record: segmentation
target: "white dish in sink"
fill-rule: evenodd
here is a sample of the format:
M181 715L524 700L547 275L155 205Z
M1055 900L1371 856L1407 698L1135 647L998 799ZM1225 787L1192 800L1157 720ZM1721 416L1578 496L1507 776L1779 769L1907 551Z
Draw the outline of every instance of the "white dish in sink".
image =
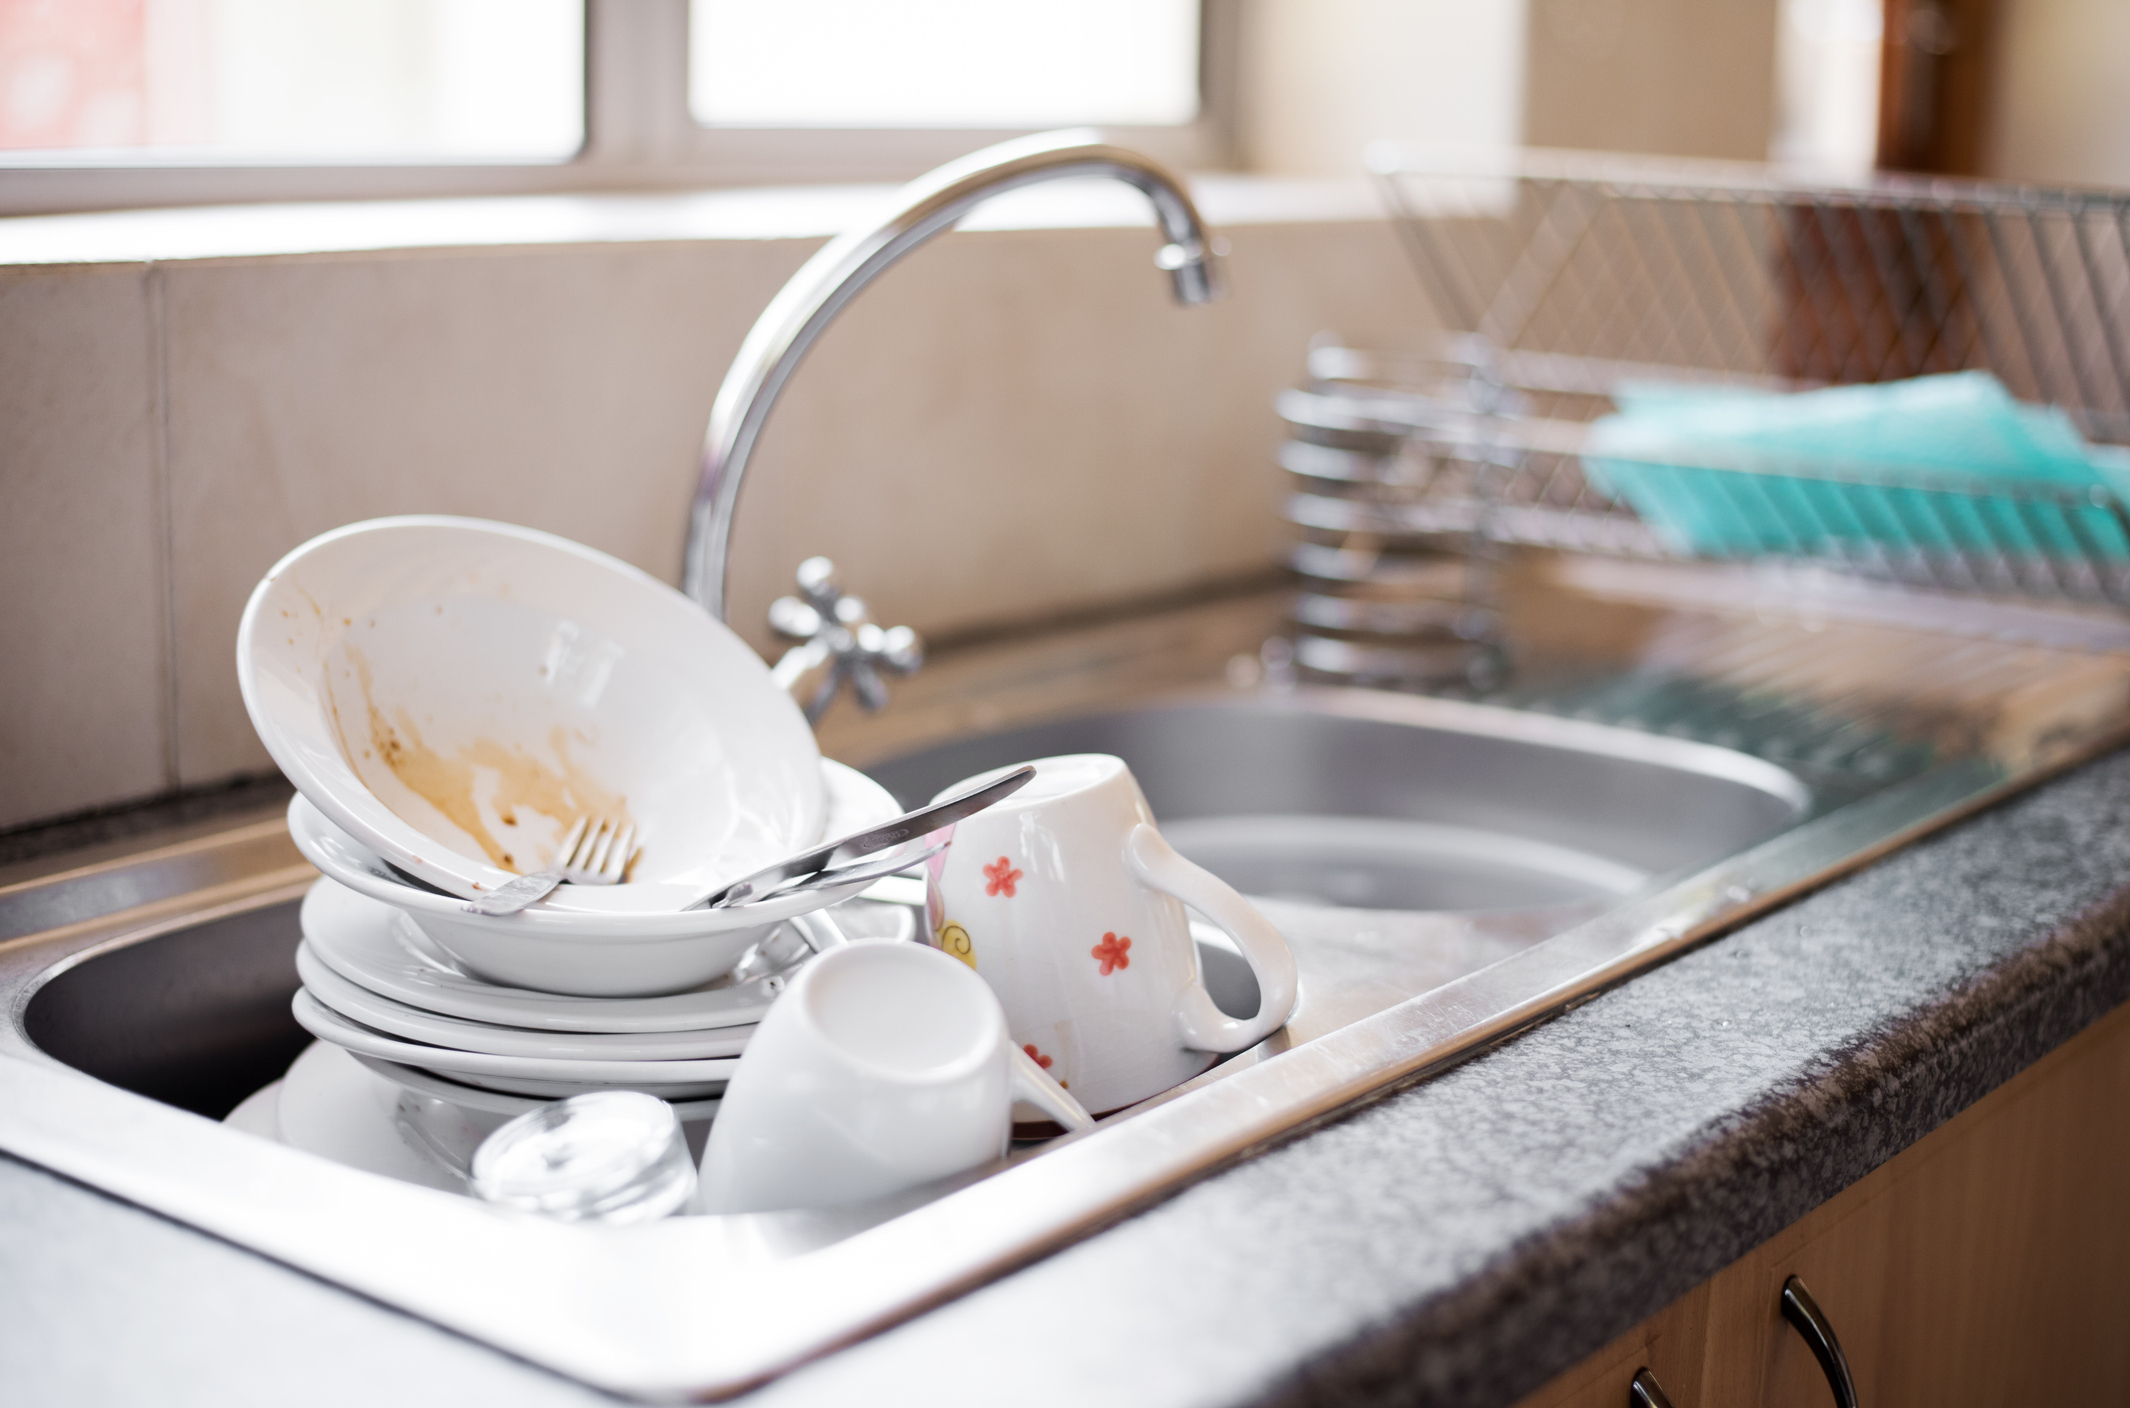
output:
M290 835L307 859L340 885L405 912L436 947L476 976L501 985L581 996L639 997L693 988L726 972L780 920L839 903L865 890L867 882L810 890L734 908L631 915L589 915L538 904L509 917L469 914L463 901L408 881L300 794L289 805ZM834 833L839 835L890 819L902 811L890 793L856 770L825 760L819 765Z
M756 1028L752 1024L691 1031L634 1033L574 1033L539 1031L456 1018L428 1012L378 995L332 971L304 944L297 951L297 970L305 990L330 1011L388 1036L470 1052L596 1060L662 1060L737 1057Z
M314 1036L346 1050L457 1077L489 1077L548 1082L596 1084L647 1090L654 1094L667 1089L676 1097L703 1093L729 1080L738 1058L669 1060L596 1060L503 1055L465 1051L392 1038L356 1024L326 1008L307 992L299 990L291 1007L296 1020Z
M661 1032L750 1025L758 1021L782 986L782 973L811 955L811 949L787 927L775 933L736 970L696 989L654 997L587 998L497 985L469 975L432 944L406 913L327 880L319 881L303 901L301 921L307 946L324 964L343 977L378 994L426 1011L500 1025L560 1032Z
M223 1121L227 1126L364 1171L448 1192L466 1192L464 1172L481 1140L507 1120L548 1103L542 1099L470 1088L428 1073L352 1055L327 1043L314 1041L292 1064L286 1076L252 1095ZM699 1150L719 1101L712 1099L673 1102L695 1149Z
M510 1118L547 1104L560 1096L516 1094L493 1088L477 1087L428 1071L328 1048L391 1082L412 1091L472 1110ZM721 1105L720 1097L677 1099L663 1094L698 1145L700 1141L693 1132L706 1127ZM603 1087L572 1086L562 1092L566 1095Z
M279 1085L276 1119L277 1141L337 1163L443 1191L464 1192L464 1180L432 1146L441 1131L448 1151L460 1145L474 1145L506 1117L478 1113L410 1109L406 1121L400 1115L401 1088L360 1065L337 1047L318 1041L298 1056ZM428 1139L415 1132L415 1121L424 1122Z
M546 906L596 915L660 913L819 839L827 813L818 750L804 716L750 648L693 601L629 565L558 537L506 524L447 517L400 517L353 524L310 540L276 564L250 597L236 648L240 687L252 720L275 763L327 817L376 854L434 886L468 899L542 867L577 814L635 822L641 847L626 884L561 887Z

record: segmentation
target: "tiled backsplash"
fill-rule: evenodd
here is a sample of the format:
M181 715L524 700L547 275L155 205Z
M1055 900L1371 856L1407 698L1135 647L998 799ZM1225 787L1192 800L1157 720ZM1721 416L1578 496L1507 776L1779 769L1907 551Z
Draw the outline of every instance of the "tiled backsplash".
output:
M250 588L277 557L316 532L383 513L442 512L501 518L568 535L676 581L700 438L717 384L755 315L819 240L733 238L431 248L229 259L0 267L0 441L8 510L0 525L0 828L268 768L238 698L232 655L237 619ZM762 612L804 555L827 552L885 619L937 632L1129 599L1269 565L1281 550L1272 396L1298 374L1307 338L1326 326L1364 333L1412 325L1426 313L1386 226L1372 218L1288 219L1229 219L1231 298L1208 310L1173 306L1144 228L1043 228L956 233L917 253L854 303L792 382L769 426L741 502L730 595L739 629L768 652Z

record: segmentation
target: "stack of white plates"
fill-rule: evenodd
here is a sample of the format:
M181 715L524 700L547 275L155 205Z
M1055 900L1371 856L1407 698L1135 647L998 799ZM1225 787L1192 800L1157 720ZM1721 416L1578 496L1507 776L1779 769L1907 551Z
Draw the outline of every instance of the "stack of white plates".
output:
M674 1101L702 1100L722 1087L752 1031L792 969L813 951L792 926L777 926L731 973L693 990L645 999L577 997L501 986L471 975L434 946L404 912L322 879L304 901L295 1017L315 1036L352 1053L404 1085L409 1074L424 1073L456 1085L548 1100L599 1089L636 1088Z
M706 1120L756 1024L793 970L819 947L849 939L909 939L917 926L908 906L854 898L862 884L776 900L738 910L617 918L549 912L545 905L505 918L471 917L460 899L436 892L387 865L298 796L290 805L290 831L299 848L324 874L302 904L295 1017L312 1034L400 1088L484 1117L520 1112L539 1102L597 1090L636 1089L672 1101L684 1121ZM830 819L843 829L859 829L895 814L895 799L861 773L824 761ZM346 1104L360 1085L345 1077L302 1084L308 1104ZM483 968L560 976L575 992L518 985L467 961L471 954L487 959ZM665 975L694 972L679 992ZM833 916L814 908L841 900ZM330 1100L310 1088L338 1091Z

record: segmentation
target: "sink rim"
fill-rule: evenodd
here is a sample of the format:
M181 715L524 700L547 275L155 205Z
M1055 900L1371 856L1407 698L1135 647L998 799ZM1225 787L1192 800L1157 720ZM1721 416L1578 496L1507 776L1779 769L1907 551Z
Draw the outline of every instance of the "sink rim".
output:
M0 1026L0 1148L597 1385L646 1397L727 1396L1030 1261L1370 1092L1439 1069L1801 892L2109 745L2117 730L2016 771L1983 756L1956 761L1784 830L1769 840L1481 970L1217 1081L1183 1088L937 1200L841 1240L731 1277L712 1274L732 1231L718 1219L684 1219L621 1232L525 1221L461 1198L382 1180L247 1137L71 1070L26 1043L22 1007L47 978L107 950L290 895L284 871L186 915L104 923L0 944L7 1024ZM1278 698L1398 721L1456 721L1468 732L1530 731L1538 742L1592 735L1664 758L1734 753L1700 744L1490 706L1343 690L1297 690ZM701 1335L705 1323L731 1326L729 1335Z
M1794 773L1776 763L1718 745L1560 715L1442 697L1338 686L1297 685L1245 694L1230 690L1176 691L1157 696L1130 710L1086 710L1085 716L1197 706L1257 708L1287 702L1307 706L1296 710L1474 735L1545 748L1566 749L1733 782L1789 803L1799 820L1810 814L1815 800L1813 789Z
M1811 814L1820 799L1812 786L1783 765L1716 744L1562 715L1487 703L1350 686L1295 684L1246 690L1205 685L1149 693L1110 706L1035 713L941 737L902 741L890 751L877 751L851 763L862 771L944 744L1066 721L1204 708L1267 713L1310 713L1464 734L1633 762L1735 783L1788 803L1799 820Z

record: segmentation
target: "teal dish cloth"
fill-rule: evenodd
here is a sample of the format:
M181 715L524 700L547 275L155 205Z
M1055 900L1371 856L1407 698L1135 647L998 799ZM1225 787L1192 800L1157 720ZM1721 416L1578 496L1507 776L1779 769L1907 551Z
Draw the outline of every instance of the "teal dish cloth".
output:
M1865 544L1924 552L1987 549L2012 555L2130 559L2130 540L2112 506L2130 484L2130 458L2113 447L2089 447L2063 411L2019 403L1987 372L1967 372L1790 394L1661 383L1625 383L1613 393L1619 412L1592 424L1583 458L1596 487L1627 502L1678 551L1705 556L1814 555Z

